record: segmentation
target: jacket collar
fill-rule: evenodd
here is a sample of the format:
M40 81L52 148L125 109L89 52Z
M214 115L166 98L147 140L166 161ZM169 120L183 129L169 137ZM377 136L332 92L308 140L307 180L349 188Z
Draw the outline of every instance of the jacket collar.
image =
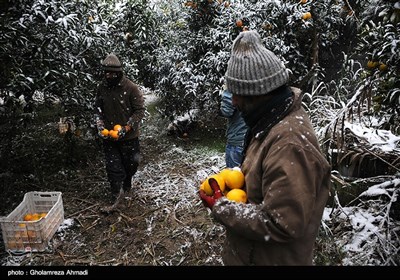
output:
M271 128L286 116L291 110L293 106L295 98L295 95L290 87L285 87L271 99L267 101L260 104L251 114L248 114L242 118L244 118L246 123L250 128L247 132L245 139L244 151L246 151L248 146L251 141L253 137L257 139L263 139L267 135Z

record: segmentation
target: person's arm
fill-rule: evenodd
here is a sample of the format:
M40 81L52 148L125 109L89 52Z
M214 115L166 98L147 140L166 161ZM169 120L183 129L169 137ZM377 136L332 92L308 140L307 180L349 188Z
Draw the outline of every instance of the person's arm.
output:
M137 129L139 125L139 124L143 118L145 113L144 100L143 93L142 93L137 85L134 85L132 89L132 93L131 102L132 113L128 120L127 125L129 125L131 129Z
M94 104L94 119L96 127L100 130L104 129L104 124L103 105L103 101L101 97L100 93L98 90Z
M315 174L322 174L324 170L322 166L312 153L308 152L296 145L287 145L269 155L268 165L263 166L264 171L262 180L263 184L260 188L264 196L262 204L241 204L235 203L224 198L218 200L215 204L212 211L215 218L228 229L247 238L261 242L270 239L281 242L287 242L305 234L305 229L308 225L312 216L314 210L316 193L318 189L319 179L316 180ZM295 164L281 164L283 157L285 162L292 162ZM300 164L305 162L309 164Z
M220 110L221 117L222 116L228 118L233 116L236 110L236 109L232 104L232 95L229 91L225 90L224 90L221 101Z

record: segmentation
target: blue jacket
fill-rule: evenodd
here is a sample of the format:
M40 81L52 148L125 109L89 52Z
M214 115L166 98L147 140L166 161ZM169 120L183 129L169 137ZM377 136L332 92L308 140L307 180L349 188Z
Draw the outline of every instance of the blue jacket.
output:
M227 128L226 132L227 144L238 146L243 146L244 142L245 135L248 128L243 119L240 112L232 104L232 95L228 90L224 90L222 97L220 108L220 114L224 117L228 119Z

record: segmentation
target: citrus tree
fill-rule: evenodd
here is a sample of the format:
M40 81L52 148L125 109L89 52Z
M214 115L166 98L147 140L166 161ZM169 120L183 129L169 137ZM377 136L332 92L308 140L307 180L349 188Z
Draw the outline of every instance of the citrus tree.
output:
M4 66L1 70L0 91L2 103L8 105L2 107L3 114L8 115L21 109L26 113L34 113L33 107L39 103L48 101L61 103L67 112L70 108L78 107L75 113L90 110L93 96L99 76L99 68L100 62L108 52L114 52L119 54L126 67L127 74L133 78L146 77L147 81L152 77L146 74L146 68L142 65L149 65L154 44L149 39L154 33L155 22L147 1L140 0L112 1L101 0L95 1L64 1L56 0L46 1L30 0L28 1L10 1L8 6L1 14L2 25L0 55ZM142 66L144 70L139 73L138 68Z
M96 88L101 75L100 61L110 52L116 52L124 64L127 75L133 79L138 79L138 83L149 83L153 77L147 67L151 67L152 52L156 45L149 38L157 37L156 24L150 4L145 0L123 0L119 1L99 0L66 1L56 0L43 1L39 0L17 0L7 2L0 10L0 59L2 65L0 79L0 128L5 140L0 146L2 158L9 159L1 163L1 167L8 168L12 166L23 172L37 171L56 166L49 158L58 163L65 162L59 158L71 158L80 154L72 151L78 139L91 139L90 127L92 123L92 109ZM77 128L76 134L61 138L55 125L61 117L70 117ZM65 143L66 149L61 148Z
M165 115L170 116L182 115L195 108L200 112L216 113L218 99L218 93L222 86L221 80L224 76L233 41L239 33L245 30L256 30L260 33L265 45L282 59L291 73L291 84L300 87L306 92L313 92L321 82L326 82L335 77L344 60L342 52L347 51L355 44L354 35L356 31L351 25L355 18L344 6L344 2L327 0L279 1L242 1L202 0L200 1L182 1L178 3L164 3L164 13L160 13L160 21L164 21L165 42L157 51L160 68L159 77L156 87L165 101Z
M25 113L34 113L33 107L35 103L35 99L42 102L60 100L67 106L73 104L87 104L87 89L92 88L92 76L99 60L98 51L105 43L100 33L94 33L91 25L90 8L83 2L77 4L59 1L16 1L11 4L6 13L2 14L3 25L1 39L4 43L0 46L2 59L5 63L1 77L1 97L7 105L3 108L10 113L14 112L19 103ZM20 55L15 55L15 50L19 50Z
M380 0L374 1L374 5L369 6L361 15L362 20L360 24L360 41L357 47L358 51L364 54L362 64L365 70L360 81L359 89L364 92L363 99L369 100L369 104L371 104L373 113L383 118L382 127L386 129L391 129L395 134L400 134L400 121L399 117L400 111L400 54L399 50L400 46L400 2L391 0Z
M157 58L159 65L159 78L155 86L159 95L164 100L164 115L172 119L176 117L198 109L210 112L215 111L215 102L218 97L218 92L221 86L220 80L223 76L228 58L230 41L229 34L229 22L222 22L222 15L227 13L227 8L216 1L168 1L160 5L160 21L165 22L162 26L164 35L163 43L157 51Z

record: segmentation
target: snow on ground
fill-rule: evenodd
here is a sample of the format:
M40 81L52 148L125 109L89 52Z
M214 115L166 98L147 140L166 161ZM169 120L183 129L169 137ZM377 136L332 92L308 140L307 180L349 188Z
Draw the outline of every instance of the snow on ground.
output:
M153 102L157 101L158 97L154 94L150 93L145 93L143 94L144 96L145 105L152 103L155 103Z
M181 225L181 231L195 240L204 238L206 234L221 236L224 231L223 227L216 222L207 234L197 228L183 224L181 220L185 218L189 210L200 205L197 193L200 183L208 176L221 170L224 165L224 153L218 152L201 147L186 149L175 145L167 146L157 163L149 163L141 167L135 175L135 198L140 199L146 203L152 208L161 210L149 214L146 218L146 234L150 236L154 231L158 221L163 220L170 216ZM400 223L390 216L390 211L393 203L397 201L400 178L391 178L385 182L375 183L357 197L363 202L350 206L337 204L334 208L328 207L324 210L323 220L324 230L333 236L337 245L344 253L343 265L398 265L398 253L399 243L398 234ZM384 151L395 150L400 141L400 137L394 135L387 131L366 128L355 124L345 123L346 127L352 130L355 134ZM159 134L159 128L150 123L145 124L142 137L152 138ZM73 220L66 219L56 233L62 241L65 236L69 234L69 229L73 224ZM189 248L194 245L190 242L184 242L171 259L180 259ZM12 255L3 265L18 265L26 257ZM218 252L205 260L206 264L222 263ZM156 96L145 92L145 101L147 105L157 100ZM173 265L170 260L163 259L159 262L168 265ZM157 136L157 141L161 141ZM80 244L75 244L79 248Z

